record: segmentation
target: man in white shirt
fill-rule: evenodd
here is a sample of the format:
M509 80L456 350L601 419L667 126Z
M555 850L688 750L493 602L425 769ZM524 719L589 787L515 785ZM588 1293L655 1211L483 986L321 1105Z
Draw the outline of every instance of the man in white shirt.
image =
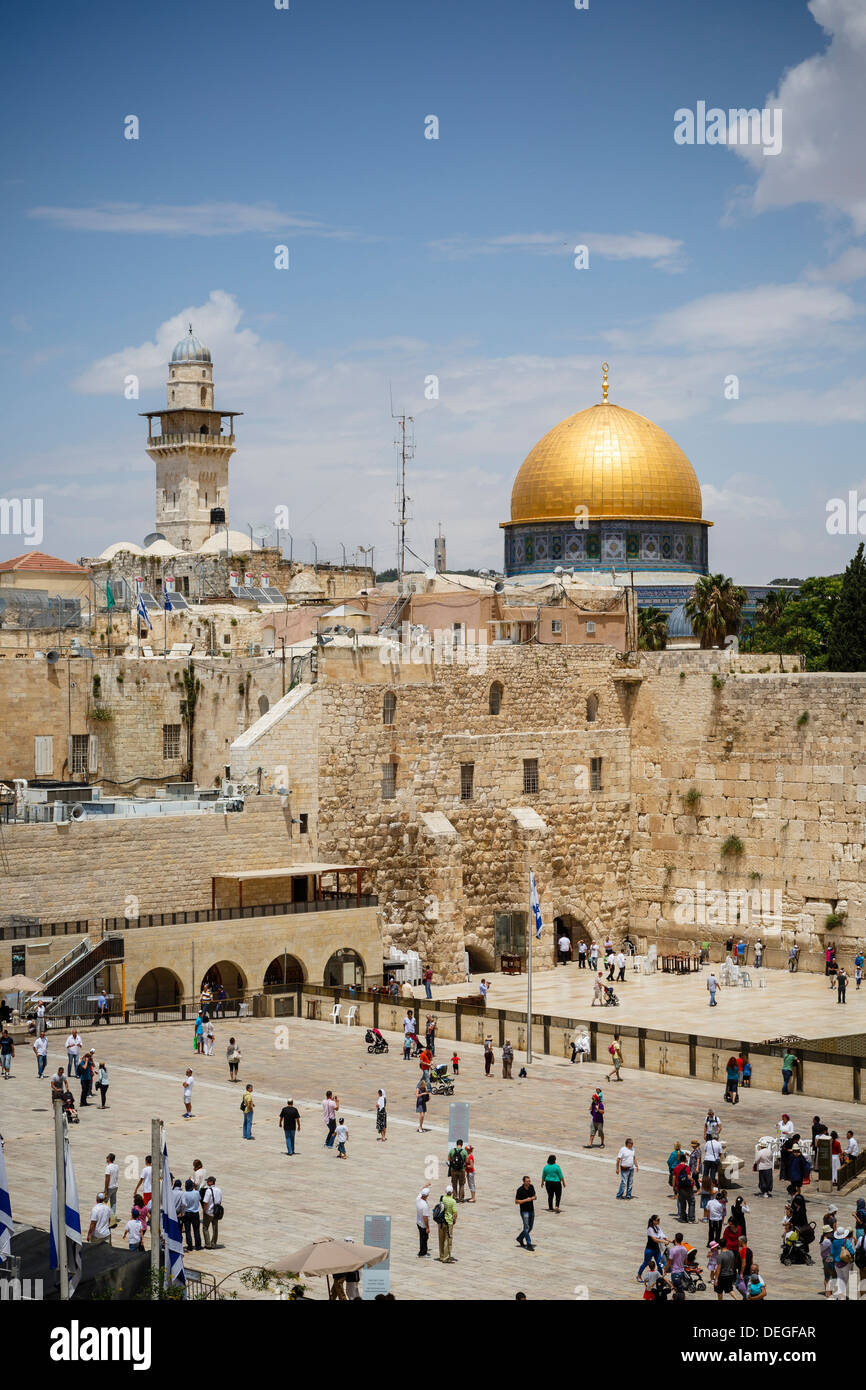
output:
M152 1199L152 1155L147 1155L141 1171L141 1175L134 1191L133 1198L137 1196L140 1188L142 1193L140 1207L146 1211Z
M192 1088L194 1084L194 1077L191 1069L187 1068L183 1084L183 1097L185 1109L183 1118L192 1118L191 1104Z
M104 1193L98 1193L96 1199L96 1204L91 1211L87 1241L92 1244L111 1243L111 1229L110 1225L111 1213L109 1206L106 1202Z
M115 1153L108 1153L106 1157L105 1180L105 1195L111 1211L111 1227L117 1226L116 1206L119 1171Z
M847 1142L845 1152L849 1159L853 1159L859 1155L859 1144L854 1135L852 1130L848 1130L846 1134Z
M629 1136L618 1153L616 1161L616 1172L621 1179L616 1199L632 1200L632 1186L635 1173L639 1170L634 1149L634 1142Z
M430 1209L428 1200L430 1187L423 1187L416 1199L416 1223L418 1228L419 1242L419 1248L418 1257L429 1257L428 1247L430 1214Z
M725 1218L726 1209L725 1204L716 1196L712 1196L707 1203L708 1237L708 1244L713 1241L720 1242L723 1222Z
M41 999L39 1000L36 1007L37 1029L37 1033L41 1035L46 1032L45 1011L45 1006Z
M616 956L615 961L618 970L617 979L618 982L625 982L626 958L623 952L620 950Z
M75 1028L66 1039L66 1047L68 1060L67 1075L72 1078L78 1075L78 1060L83 1047L83 1041Z
M710 1107L704 1123L704 1139L717 1138L720 1136L721 1122L717 1113Z
M564 966L568 964L570 953L571 955L571 943L569 938L564 934L557 940L557 945L559 957L559 963Z
M704 1152L703 1175L715 1179L717 1175L722 1153L721 1143L718 1139L710 1137L705 1141Z
M209 1175L202 1199L204 1242L206 1248L216 1249L220 1217L215 1214L215 1209L222 1204L222 1190L216 1185L215 1177Z
M32 1045L37 1061L37 1075L38 1079L42 1079L47 1062L47 1038L44 1033L38 1033Z

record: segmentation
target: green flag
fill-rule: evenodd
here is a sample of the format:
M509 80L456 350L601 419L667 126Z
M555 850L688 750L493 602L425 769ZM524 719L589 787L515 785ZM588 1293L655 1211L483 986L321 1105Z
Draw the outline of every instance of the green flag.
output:
M107 609L110 611L115 605L115 601L110 582L106 582L106 595Z

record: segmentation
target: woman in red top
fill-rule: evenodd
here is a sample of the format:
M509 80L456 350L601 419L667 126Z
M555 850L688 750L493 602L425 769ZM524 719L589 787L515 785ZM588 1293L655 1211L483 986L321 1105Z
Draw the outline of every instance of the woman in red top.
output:
M831 1170L832 1186L837 1185L842 1159L842 1146L837 1131L831 1129Z
M722 1249L730 1250L737 1254L739 1250L739 1241L741 1232L740 1227L729 1220L723 1232L721 1244Z

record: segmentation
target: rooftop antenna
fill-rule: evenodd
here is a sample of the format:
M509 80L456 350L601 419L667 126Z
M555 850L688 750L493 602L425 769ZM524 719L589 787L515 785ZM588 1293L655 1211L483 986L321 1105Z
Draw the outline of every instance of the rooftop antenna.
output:
M404 579L405 565L407 511L407 503L411 500L406 493L406 464L414 458L415 451L414 430L414 418L403 413L395 414L392 401L391 415L398 422L395 446L398 450L399 470L397 496L398 519L396 523L398 530L398 586L401 593Z

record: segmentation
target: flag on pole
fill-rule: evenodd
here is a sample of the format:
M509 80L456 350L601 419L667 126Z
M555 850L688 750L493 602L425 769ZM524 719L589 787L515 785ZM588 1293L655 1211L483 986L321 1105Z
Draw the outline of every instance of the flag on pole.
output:
M0 1146L0 1261L5 1261L11 1253L12 1218L11 1209L11 1203L4 1156Z
M542 932L542 918L540 904L534 872L530 869L530 907L535 923L535 933L536 939L540 939Z
M137 601L137 613L140 619L142 619L146 625L148 629L152 629L152 625L141 594L139 593Z
M161 1227L165 1242L165 1258L172 1283L185 1285L186 1281L183 1260L183 1244L178 1216L176 1212L166 1142L163 1136L163 1161L161 1203ZM159 1238L152 1232L152 1239Z
M65 1203L65 1236L67 1243L68 1288L71 1295L76 1289L81 1277L81 1248L82 1240L77 1188L68 1135L64 1127ZM52 1190L50 1221L50 1268L59 1268L59 1255L57 1242L58 1224L58 1198L55 1172Z
M106 607L109 612L116 606L112 588L110 582L106 581Z

